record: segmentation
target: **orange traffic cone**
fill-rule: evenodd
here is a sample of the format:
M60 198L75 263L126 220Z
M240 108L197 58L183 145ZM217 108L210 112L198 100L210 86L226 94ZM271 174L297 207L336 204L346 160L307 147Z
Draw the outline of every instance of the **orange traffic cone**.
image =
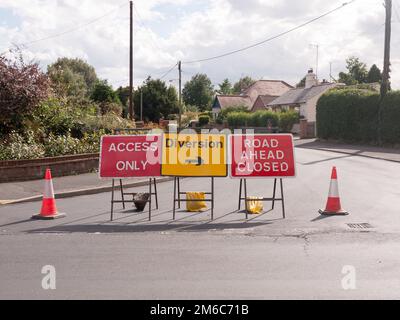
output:
M329 193L325 211L319 210L320 215L348 215L349 213L342 209L341 206L340 198L338 189L337 174L336 167L333 167L332 172Z
M51 169L46 169L45 178L45 184L41 209L40 214L32 216L32 219L38 219L47 220L61 218L66 216L62 213L58 213L54 196L53 183L52 184Z

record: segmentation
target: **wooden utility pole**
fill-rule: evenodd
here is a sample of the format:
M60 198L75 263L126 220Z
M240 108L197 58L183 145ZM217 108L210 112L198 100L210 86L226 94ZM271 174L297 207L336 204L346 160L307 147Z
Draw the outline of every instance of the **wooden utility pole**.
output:
M178 130L182 129L181 128L182 108L182 90L181 86L182 82L182 78L181 73L182 75L181 65L181 61L178 62L179 80L179 111L178 126Z
M389 90L390 84L390 59L391 37L391 30L392 8L392 0L385 0L386 19L385 24L385 33L384 56L384 63L382 76L382 80L380 94L380 100L378 108L377 138L379 145L382 145L382 132L381 134L382 126L382 111L383 101L386 95Z
M391 29L392 7L392 0L385 0L386 17L385 28L385 37L384 60L384 64L382 77L381 92L382 100L387 93L389 89L390 85L389 78L390 80L390 58L391 36Z
M141 96L140 105L140 121L143 121L143 92L141 88L140 92Z
M134 113L133 92L133 1L130 1L130 46L129 67L129 118L134 121Z

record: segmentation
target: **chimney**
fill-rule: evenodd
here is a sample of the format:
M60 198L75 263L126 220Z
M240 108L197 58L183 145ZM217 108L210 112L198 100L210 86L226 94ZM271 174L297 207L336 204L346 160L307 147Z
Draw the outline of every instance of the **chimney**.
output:
M310 88L318 84L318 82L315 74L314 73L312 68L310 68L306 76L305 89Z

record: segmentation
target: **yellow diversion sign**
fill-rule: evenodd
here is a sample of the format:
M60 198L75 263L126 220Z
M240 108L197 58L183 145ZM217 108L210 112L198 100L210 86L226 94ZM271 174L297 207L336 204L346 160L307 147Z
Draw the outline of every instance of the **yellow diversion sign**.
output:
M162 155L162 162L161 171L163 176L202 177L227 177L227 172L226 149L227 140L225 135L219 134L193 134L175 133L173 134L164 134L163 138Z

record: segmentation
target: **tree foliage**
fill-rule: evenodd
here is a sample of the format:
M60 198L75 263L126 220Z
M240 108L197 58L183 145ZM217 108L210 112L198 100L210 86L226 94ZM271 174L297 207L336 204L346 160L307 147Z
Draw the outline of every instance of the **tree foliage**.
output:
M223 82L218 85L219 87L218 91L217 89L218 94L225 95L229 95L233 93L233 88L231 83L228 79L224 79Z
M296 86L296 88L304 88L306 83L306 76L304 76L301 80Z
M255 80L248 76L244 76L246 77L242 77L239 81L234 84L233 91L235 94L239 94L241 93L252 85L256 82Z
M347 72L339 72L339 82L344 83L347 85L354 85L368 83L374 83L382 81L382 74L379 68L375 64L370 67L369 72L365 63L361 62L359 58L352 56L346 60L346 66Z
M134 108L136 117L140 117L140 107L141 91L143 95L143 119L149 121L158 122L162 118L167 118L168 116L179 112L179 107L177 93L175 88L171 86L167 87L164 81L158 79L155 80L150 77L146 79L144 84L135 91L134 98Z
M47 98L49 91L49 83L47 75L41 71L37 63L25 63L21 55L15 59L11 60L0 55L0 134L6 134L15 129L20 130L24 117L32 112L42 99Z
M182 92L182 97L185 104L190 105L197 106L201 112L202 111L209 110L212 102L214 91L212 83L208 76L204 74L197 74L192 77L190 81L186 82Z
M382 78L382 74L380 69L375 65L377 64L373 64L370 69L367 76L367 83L372 83L381 82Z
M64 97L72 97L75 99L82 99L90 97L98 80L94 67L90 65L84 60L77 58L73 59L64 57L58 59L56 62L48 66L48 74L52 82L52 86L57 95Z

